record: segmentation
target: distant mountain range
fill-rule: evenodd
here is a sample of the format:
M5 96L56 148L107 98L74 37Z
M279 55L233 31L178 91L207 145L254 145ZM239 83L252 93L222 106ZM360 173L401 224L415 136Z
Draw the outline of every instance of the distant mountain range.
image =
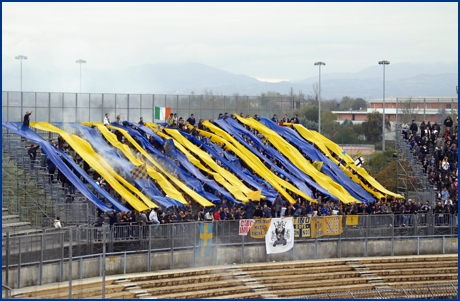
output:
M236 94L253 96L269 91L278 92L282 94L289 94L291 87L297 94L301 89L304 94L314 95L313 85L319 81L317 76L298 81L272 83L260 81L250 76L235 74L198 63L171 64L164 63L160 64L146 64L132 67L122 70L110 70L83 68L82 91L94 93L138 93L171 94L201 94L205 90L211 91L215 94L230 95ZM414 64L402 63L386 66L385 97L422 96L456 96L455 88L458 84L458 64ZM381 66L375 65L355 73L329 73L322 71L322 99L342 98L343 96L360 97L368 100L382 97L383 85L383 74ZM79 88L79 72L74 69L52 72L48 70L36 70L32 69L23 74L23 91L52 92L77 92ZM19 86L18 69L2 69L2 91L17 91Z

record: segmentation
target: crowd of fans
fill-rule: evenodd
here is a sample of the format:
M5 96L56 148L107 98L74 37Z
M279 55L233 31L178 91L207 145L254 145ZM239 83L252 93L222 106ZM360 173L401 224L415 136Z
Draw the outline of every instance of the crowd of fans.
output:
M358 214L374 215L379 214L401 214L400 218L395 219L395 226L404 226L411 223L410 216L420 213L458 213L457 195L458 196L457 182L458 167L457 163L458 147L457 127L449 116L444 122L444 127L438 125L436 121L432 124L428 121L423 121L419 126L414 120L410 126L404 123L402 127L402 132L413 153L421 163L424 172L437 192L437 199L433 205L427 200L424 204L412 200L388 199L381 199L369 204L361 203L346 204L334 201L314 190L314 195L318 203L310 202L291 192L291 196L296 200L296 204L291 204L282 199L280 194L273 203L262 200L255 202L251 201L245 204L228 201L215 191L207 190L219 196L221 200L214 208L201 208L191 201L190 197L184 195L189 205L155 209L144 212L137 212L127 203L120 199L131 210L126 212L98 212L95 226L101 226L105 223L111 225L128 225L163 224L196 221L217 221L288 216L297 217ZM202 140L199 130L207 130L201 118L197 123L193 113L186 120L175 113L171 113L164 126L188 133ZM285 123L299 123L298 116L290 118L285 114L280 120L275 113L271 120L281 125ZM93 170L94 180L102 187L112 194L116 196L116 192ZM274 158L267 157L263 149L254 148L287 173L281 163ZM76 154L74 161L82 166L86 172L91 168ZM164 152L164 148L151 137L147 137L154 147ZM227 113L220 113L218 119L237 118ZM56 147L63 149L64 142L60 136L57 143L53 141ZM36 146L32 146L28 153L31 158L36 156ZM47 162L50 175L54 173L55 166L51 162ZM241 135L250 145L254 146L254 142L247 135ZM110 119L106 113L103 124L110 125ZM250 131L260 137L255 129L243 125ZM122 124L120 116L117 115L115 123ZM142 116L137 124L145 125ZM128 145L129 142L120 136L119 139ZM250 169L243 161L241 166ZM282 175L271 168L277 175ZM203 171L206 176L213 177ZM65 184L65 176L61 182ZM216 158L216 163L221 164ZM254 118L259 119L256 114ZM289 181L287 177L283 180ZM136 125L131 126L136 129ZM306 154L306 159L310 160Z
M409 145L413 155L421 165L424 173L427 177L430 184L436 192L435 206L432 210L436 213L458 213L458 118L455 124L450 116L447 116L442 127L435 120L433 124L429 121L422 121L419 126L413 119L410 126L405 123L402 126L402 134L405 140Z

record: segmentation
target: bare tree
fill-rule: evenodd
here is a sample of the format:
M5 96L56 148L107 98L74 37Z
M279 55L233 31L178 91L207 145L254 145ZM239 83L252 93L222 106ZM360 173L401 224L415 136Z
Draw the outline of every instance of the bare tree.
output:
M319 94L320 92L319 83L313 83L312 86L312 95L316 101L316 104L319 105Z

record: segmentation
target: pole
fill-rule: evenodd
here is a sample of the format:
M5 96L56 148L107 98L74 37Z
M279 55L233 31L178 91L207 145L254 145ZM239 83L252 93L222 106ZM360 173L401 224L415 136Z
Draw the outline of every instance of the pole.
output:
M423 117L423 121L427 120L426 119L426 98L424 98L424 104Z
M396 135L398 135L398 102L398 98L396 98L396 112L395 121ZM397 150L397 142L396 144L397 139L395 139L395 150ZM399 135L400 135L402 131L400 133L399 131Z
M382 125L382 151L385 151L385 64L383 64L383 108Z
M105 290L106 272L106 264L105 266L106 258L106 227L104 227L102 228L103 232L103 248L102 267L102 299L105 299Z
M383 65L383 102L382 107L383 111L382 122L382 151L385 151L385 65L391 64L390 63L390 62L386 60L383 60L378 62L379 65Z
M20 60L20 90L22 93L22 57Z
M82 90L81 87L82 82L81 71L81 63L79 64L80 66L80 94Z
M318 131L320 135L321 133L321 64L319 64L319 83L318 100L319 109L318 122Z
M82 88L81 90L82 84L82 74L81 76L82 72L81 74L82 70L81 72L82 64L87 62L85 61L87 60L79 59L77 61L76 59L76 64L77 62L80 66L80 93L82 92Z
M321 134L321 65L325 65L325 63L323 62L318 62L314 63L315 67L317 64L319 67L319 75L318 100L318 133Z

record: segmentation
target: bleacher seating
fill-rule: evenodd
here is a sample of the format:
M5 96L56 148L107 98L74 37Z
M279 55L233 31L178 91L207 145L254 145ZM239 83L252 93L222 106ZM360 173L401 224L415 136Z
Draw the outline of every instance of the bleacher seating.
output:
M227 299L246 298L279 298L302 297L318 299L329 298L394 298L441 297L456 290L458 277L458 255L422 255L420 256L410 256L326 259L302 261L248 264L199 268L112 276L106 278L105 299L144 298L174 299L179 298L223 298ZM14 290L12 297L51 298L68 298L68 287L65 282L56 284ZM74 281L72 287L72 298L101 298L101 277ZM433 285L438 285L430 290L426 288Z

